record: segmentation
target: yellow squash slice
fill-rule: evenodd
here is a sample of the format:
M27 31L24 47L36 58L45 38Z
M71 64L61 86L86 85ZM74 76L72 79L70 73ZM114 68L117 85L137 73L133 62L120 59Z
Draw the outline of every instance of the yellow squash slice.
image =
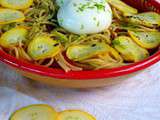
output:
M35 60L45 59L48 58L53 57L59 53L61 49L60 50L60 45L58 41L54 40L47 36L40 36L35 38L29 43L28 48L28 54Z
M160 26L160 14L159 14L155 12L144 12L146 13L141 13L134 15L128 16L128 22L132 23L133 24L138 24L143 25L149 27L151 27Z
M129 33L132 38L136 43L142 47L146 48L147 49L152 49L158 47L160 44L160 32L141 32L129 31Z
M108 48L105 43L94 43L96 44L81 45L76 45L72 46L67 49L67 53L66 53L68 58L74 61L79 61L87 59L95 56L99 54L102 54L108 51Z
M15 22L22 22L25 18L24 14L20 11L15 10L11 9L0 8L0 25L3 24L7 24Z
M20 109L13 113L9 120L57 120L57 117L58 113L51 107L47 105L31 105Z
M28 8L33 4L33 0L0 0L0 5L3 7L14 9L24 9Z
M135 43L134 42L130 37L124 36L120 36L118 37L112 42L115 49L121 54L125 61L132 62L137 62L143 60L148 57L149 57L149 53L146 49L142 48Z
M59 113L58 118L57 120L96 120L96 118L95 118L91 115L85 112L77 110L65 110L67 111L63 111Z
M128 15L137 14L138 12L138 10L128 5L120 0L106 0L107 2L115 8L123 13L123 15L128 16Z
M20 43L24 42L28 39L26 38L28 34L28 30L22 27L18 27L16 28L12 28L12 29L8 31L3 34L2 35L0 38L0 45L6 48L10 48L11 47L16 46Z
M123 59L120 55L115 49L110 46L106 44L106 46L108 50L109 51L107 51L103 54L99 54L98 56L94 58L90 58L83 61L79 61L82 63L88 64L92 66L92 67L99 68L103 67L105 68L109 68L114 66L112 65L116 66L120 66L120 65L123 61Z

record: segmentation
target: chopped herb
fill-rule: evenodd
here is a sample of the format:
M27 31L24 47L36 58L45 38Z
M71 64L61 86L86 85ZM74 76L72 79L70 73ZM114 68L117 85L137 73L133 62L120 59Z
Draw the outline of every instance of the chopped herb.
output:
M98 10L102 10L105 11L105 6L102 4L100 4L96 3L95 6L96 6Z
M97 9L98 11L105 11L105 2L104 3L103 2L92 2L91 1L83 4L82 3L79 4L77 8L78 8L78 11L77 12L82 12L88 9ZM74 4L76 3L73 3L73 6L75 6ZM77 6L77 5L76 6Z

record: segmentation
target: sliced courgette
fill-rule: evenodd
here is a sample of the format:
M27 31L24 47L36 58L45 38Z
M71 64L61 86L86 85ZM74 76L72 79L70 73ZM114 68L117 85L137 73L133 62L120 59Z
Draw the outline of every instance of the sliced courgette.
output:
M130 37L124 36L120 36L116 38L114 38L116 39L112 41L114 42L112 42L115 49L121 54L125 61L132 62L138 62L147 58L148 56L149 58L149 52L145 49L137 45Z
M144 12L146 13L141 13L134 15L128 16L128 22L135 24L138 24L143 25L149 27L155 27L160 26L160 15L158 13L154 12Z
M11 9L0 8L0 25L3 24L7 24L15 22L22 22L25 18L24 14L20 11L15 10Z
M40 105L31 105L20 109L14 112L11 116L9 120L57 120L58 113L51 107L47 105L42 105L42 104Z
M9 48L13 46L17 46L19 43L27 41L28 30L22 27L15 27L17 28L12 28L12 29L8 31L3 34L2 35L0 38L0 45L6 48Z
M127 16L130 15L137 14L138 12L138 10L128 5L120 0L107 0L107 2L115 8L123 13L123 15Z
M91 115L85 112L77 110L65 110L67 111L63 111L59 113L58 118L57 120L96 120L96 118L95 118Z
M81 45L75 45L71 46L68 48L66 53L68 58L74 61L79 61L87 59L95 56L99 54L102 54L108 51L109 51L108 46L107 47L105 43L91 43L93 44Z
M59 53L61 49L60 48L60 43L58 41L54 40L51 38L47 36L40 36L35 38L29 43L28 48L28 54L35 60L45 59L53 57Z
M24 9L28 8L32 5L33 1L34 0L0 0L0 4L2 7L14 9Z
M129 33L133 40L139 45L144 48L148 49L152 49L158 47L160 44L160 32L143 32L129 31Z

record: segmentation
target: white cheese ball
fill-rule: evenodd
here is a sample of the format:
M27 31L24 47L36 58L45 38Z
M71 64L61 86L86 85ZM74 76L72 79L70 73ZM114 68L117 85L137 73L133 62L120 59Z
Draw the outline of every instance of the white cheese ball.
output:
M111 24L112 20L112 12L110 7L108 3L104 0L70 0L70 2L66 3L59 9L57 16L59 24L62 27L70 32L77 34L90 34L102 32L103 30L108 28Z

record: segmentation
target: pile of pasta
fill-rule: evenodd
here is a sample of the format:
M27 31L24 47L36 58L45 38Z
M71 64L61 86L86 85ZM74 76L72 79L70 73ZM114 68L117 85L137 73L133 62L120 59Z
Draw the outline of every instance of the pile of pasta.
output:
M110 5L112 9L113 15L113 20L111 26L107 29L100 33L87 35L77 35L69 32L59 26L56 17L57 11L59 8L56 4L54 0L27 0L19 5L15 2L10 2L7 0L0 0L0 45L3 50L18 59L34 63L35 64L53 68L60 67L67 72L70 71L93 70L102 69L108 69L130 64L143 60L149 57L153 53L149 51L158 51L158 47L160 46L160 14L153 12L148 12L138 13L138 10L129 6L120 0L106 0Z

